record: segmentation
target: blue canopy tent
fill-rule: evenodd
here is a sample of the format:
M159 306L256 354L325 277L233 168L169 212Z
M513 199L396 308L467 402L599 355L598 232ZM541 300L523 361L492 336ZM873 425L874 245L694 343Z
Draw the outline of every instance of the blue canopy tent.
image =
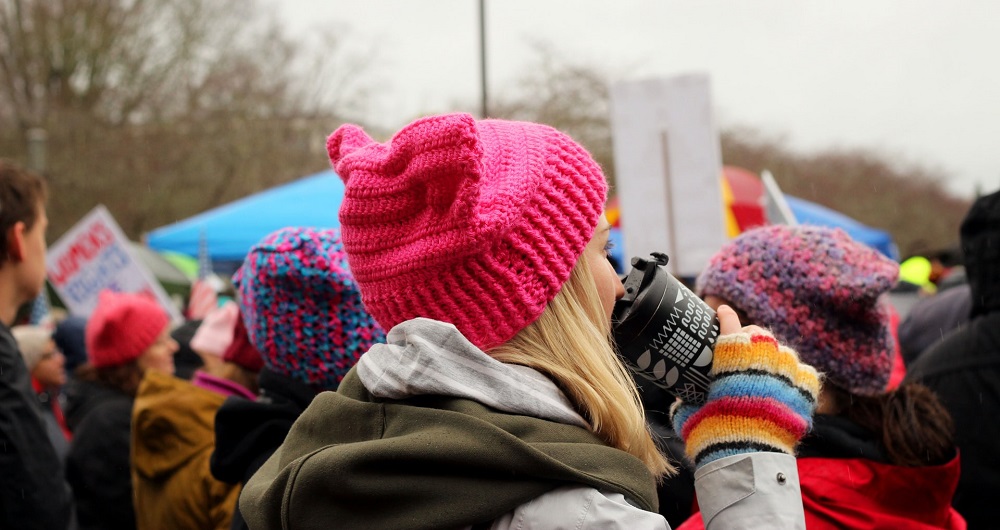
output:
M196 257L203 241L216 272L231 273L240 265L251 247L266 235L278 229L289 226L324 228L336 228L340 226L337 215L344 193L344 184L332 170L327 170L211 209L189 218L151 231L145 238L147 245L155 250L176 252Z
M888 232L865 225L848 216L818 204L802 199L791 196L785 195L786 203L799 224L815 225L842 229L855 240L877 250L892 259L899 261L899 252L891 236ZM609 240L612 244L611 257L619 274L623 274L631 268L629 261L630 257L626 256L623 249L624 238L620 228L613 227L610 232Z
M154 230L146 236L146 244L155 250L176 252L196 257L203 238L216 272L231 273L238 267L251 247L270 232L288 226L306 226L320 228L338 228L339 223L337 215L344 193L344 184L332 170L326 170L209 210L190 218ZM898 251L889 233L863 224L843 214L809 201L785 195L788 205L799 223L841 228L853 238L878 250L891 258L898 260ZM622 272L630 267L623 250L623 238L619 229L614 228L611 235L614 246L612 253Z
M841 228L852 238L877 250L891 259L899 261L899 252L890 234L886 231L870 227L859 222L854 219L836 211L812 202L791 196L785 195L786 200L798 223L836 228Z

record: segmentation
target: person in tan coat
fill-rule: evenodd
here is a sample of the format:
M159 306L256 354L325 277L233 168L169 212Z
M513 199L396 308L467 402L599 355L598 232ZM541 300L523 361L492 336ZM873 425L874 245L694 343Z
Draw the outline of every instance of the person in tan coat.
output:
M139 388L133 410L132 451L132 469L138 529L226 529L230 527L241 487L216 480L210 472L210 459L215 447L215 415L227 398L243 401L255 399L257 387L256 377L264 363L260 354L250 343L238 309L232 329L221 331L229 335L216 363L196 372L191 381L159 374L148 374Z
M214 478L209 471L209 460L215 445L214 426L215 414L226 398L223 394L202 388L182 379L159 373L148 372L140 385L133 411L132 450L132 475L138 529L228 529L241 487L222 482Z

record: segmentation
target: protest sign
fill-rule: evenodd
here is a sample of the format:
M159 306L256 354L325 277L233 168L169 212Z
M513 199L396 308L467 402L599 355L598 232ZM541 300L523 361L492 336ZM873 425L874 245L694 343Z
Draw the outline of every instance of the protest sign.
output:
M702 75L684 75L668 78L618 83L612 87L612 117L617 193L620 203L620 217L627 255L645 257L651 252L664 252L670 256L668 267L675 276L694 277L700 272L710 258L726 241L725 217L720 178L722 168L719 139L713 119L708 76Z
M48 281L73 315L89 316L96 306L99 292L105 288L120 292L146 293L155 298L174 321L181 320L181 315L165 291L148 269L132 256L128 244L128 240L110 213L103 205L99 205L49 248L47 259Z

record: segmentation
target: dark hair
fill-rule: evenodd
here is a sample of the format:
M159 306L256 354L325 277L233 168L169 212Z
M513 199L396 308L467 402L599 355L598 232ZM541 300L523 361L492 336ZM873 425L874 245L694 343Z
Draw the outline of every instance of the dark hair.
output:
M873 397L855 395L828 383L824 388L832 399L836 414L848 419L879 436L891 463L897 465L914 467L943 464L954 457L953 422L950 415L933 392L925 386L915 383L905 383L893 391Z
M136 396L138 389L143 377L143 370L138 366L137 361L135 360L123 364L107 367L96 367L88 362L78 367L74 374L78 380L99 383L117 390L132 398Z
M19 222L23 222L26 230L30 230L39 217L39 207L47 200L47 186L41 177L6 160L0 159L0 266L7 261L7 231Z
M235 363L226 361L220 370L220 376L226 379L234 382L242 386L254 394L259 394L259 374L243 367Z
M905 383L893 391L873 397L855 395L827 381L822 388L832 400L832 413L850 420L878 436L892 464L915 467L942 464L952 459L955 453L953 420L950 414L931 390L917 383ZM743 325L757 324L750 319L743 320L747 313L732 305Z

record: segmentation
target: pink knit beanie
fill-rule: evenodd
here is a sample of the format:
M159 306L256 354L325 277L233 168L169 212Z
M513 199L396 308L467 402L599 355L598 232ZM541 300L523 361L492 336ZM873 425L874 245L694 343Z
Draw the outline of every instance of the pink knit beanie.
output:
M215 308L208 312L189 343L192 349L200 354L208 354L218 357L222 357L234 339L234 330L240 317L238 304L233 301L228 301L221 306Z
M99 295L99 301L86 326L85 339L88 355L92 365L99 368L124 364L137 358L151 345L169 324L169 319L166 313L154 299L143 294L119 293L104 289Z
M891 332L889 314L879 297L895 284L899 265L876 251L853 240L843 230L814 226L791 226L775 225L748 230L729 243L713 256L695 284L700 296L714 295L725 300L744 312L754 324L770 329L778 340L795 348L803 361L825 374L827 381L858 395L877 395L884 392L891 374L895 343Z
M580 145L551 127L533 123L492 120L478 121L466 113L421 118L401 130L386 144L376 143L356 125L343 125L328 138L327 147L332 164L347 188L339 214L343 243L367 309L386 330L405 320L422 317L453 323L474 345L486 350L505 342L536 319L565 283L594 232L605 205L607 185L600 167Z

